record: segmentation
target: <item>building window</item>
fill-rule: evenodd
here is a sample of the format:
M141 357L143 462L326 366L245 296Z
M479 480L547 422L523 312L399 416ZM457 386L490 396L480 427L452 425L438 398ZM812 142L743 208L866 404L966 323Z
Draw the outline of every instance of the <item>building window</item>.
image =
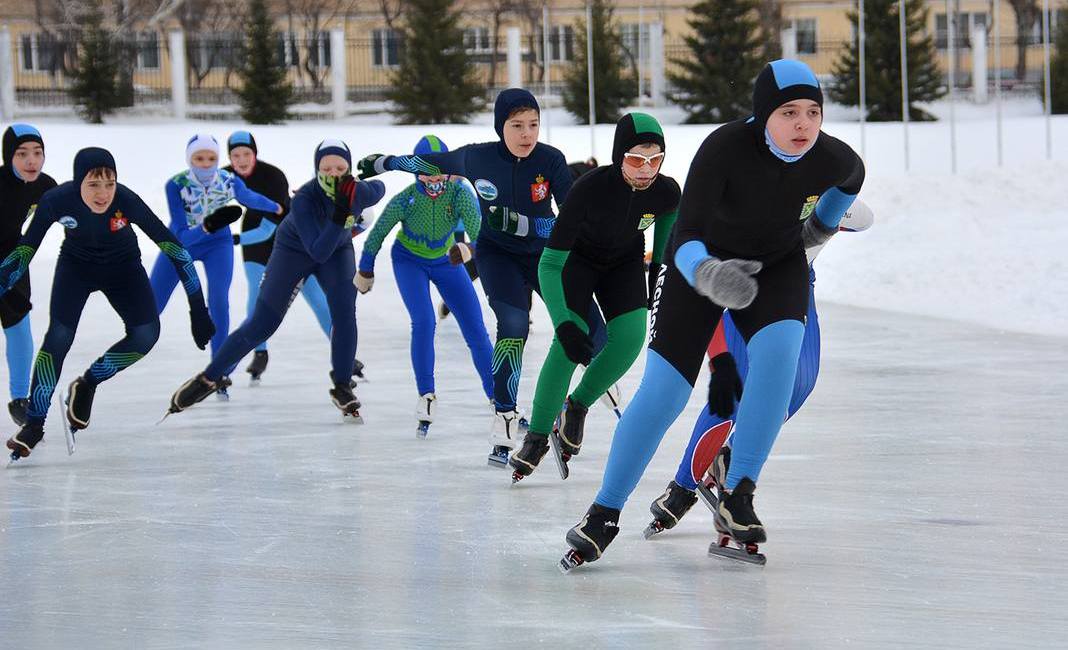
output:
M550 28L549 37L549 60L552 62L563 62L572 61L574 57L574 37L572 25L557 25Z
M640 24L636 23L622 24L619 32L624 49L640 63L648 63L650 60L649 41L649 25L644 23Z
M974 27L987 26L987 14L983 12L960 12L956 14L957 18L954 24L954 39L956 48L971 49L971 32ZM948 46L948 26L947 13L938 13L935 18L936 25L935 42L937 49L945 50Z
M139 35L137 42L137 54L136 65L137 69L146 70L154 70L159 69L160 65L159 45L158 34L155 32L144 32Z
M490 53L492 50L490 42L490 35L488 27L472 27L463 30L463 43L465 51L472 54L477 54Z
M793 21L793 25L795 32L795 46L797 55L809 55L817 53L817 35L816 24L817 22L815 18L801 18Z
M21 34L19 52L21 69L25 71L52 71L56 69L62 56L62 46L51 36L45 33Z
M399 65L401 41L401 36L397 31L386 28L373 30L373 66L380 67L395 66Z
M242 39L242 35L237 33L221 32L209 33L199 37L195 42L190 43L188 48L191 65L195 70L204 71L215 69L227 69L235 67L237 63L237 50Z
M330 36L328 32L320 32L309 40L307 52L310 62L311 68L328 68L331 64Z

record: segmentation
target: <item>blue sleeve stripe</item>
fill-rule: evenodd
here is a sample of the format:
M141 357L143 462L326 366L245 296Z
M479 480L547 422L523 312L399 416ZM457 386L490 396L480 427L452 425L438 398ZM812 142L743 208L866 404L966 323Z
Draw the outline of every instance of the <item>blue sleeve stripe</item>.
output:
M702 262L710 257L705 245L701 242L696 240L691 240L678 247L675 256L675 263L685 279L692 287L694 284L694 276L697 266Z
M820 222L829 229L836 229L846 212L856 199L856 195L847 194L836 187L832 187L821 196L816 206L815 213Z

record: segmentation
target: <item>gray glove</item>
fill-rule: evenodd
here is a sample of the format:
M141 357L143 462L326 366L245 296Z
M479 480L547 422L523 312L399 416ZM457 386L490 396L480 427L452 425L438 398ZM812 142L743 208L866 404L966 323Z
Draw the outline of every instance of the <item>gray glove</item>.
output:
M827 241L837 232L837 228L827 228L815 215L811 215L803 224L802 229L802 236L803 244L806 249L823 244Z
M763 265L759 261L740 259L719 260L715 258L709 258L698 265L694 275L694 287L697 292L707 297L715 304L728 309L742 309L750 305L756 297L758 289L757 282L753 276L761 270Z

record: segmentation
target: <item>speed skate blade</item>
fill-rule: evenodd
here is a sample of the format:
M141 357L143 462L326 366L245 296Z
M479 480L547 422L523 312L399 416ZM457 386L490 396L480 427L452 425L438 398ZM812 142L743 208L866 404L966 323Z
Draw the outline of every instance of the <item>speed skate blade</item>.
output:
M575 568L582 565L584 561L573 548L559 561L558 568L562 573L566 574Z
M566 480L569 476L569 469L567 464L567 460L564 459L558 432L553 431L549 437L552 448L553 454L561 479Z
M362 416L359 411L348 413L343 413L343 421L347 423L352 424L363 425L365 422Z
M431 423L426 421L420 421L417 426L416 431L416 437L419 439L426 439L429 431L429 427Z
M766 565L766 556L758 552L750 553L746 549L735 546L731 543L722 546L719 542L714 541L709 545L708 555L714 556L736 561L762 566Z
M63 427L67 450L69 456L73 455L75 451L75 429L72 428L66 415L66 408L69 403L69 395L63 390L59 395L59 400L58 405L60 409L61 420L65 423Z
M702 482L697 484L697 493L701 500L712 513L716 513L718 506L718 499L714 490L708 483Z

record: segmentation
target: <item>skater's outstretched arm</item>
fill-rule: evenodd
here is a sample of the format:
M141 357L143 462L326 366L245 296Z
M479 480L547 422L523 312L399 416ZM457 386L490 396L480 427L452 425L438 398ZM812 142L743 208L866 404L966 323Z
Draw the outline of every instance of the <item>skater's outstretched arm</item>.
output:
M687 178L701 178L701 183L688 183L681 197L676 228L674 262L681 273L690 285L694 286L696 269L703 262L712 258L704 243L704 229L708 213L722 202L726 187L727 169L727 159L723 154L720 141L724 134L722 129L714 132L705 140L692 161Z
M269 239L274 233L277 228L277 224L267 218L263 218L258 227L239 233L233 233L234 241L235 245L247 246L261 243Z
M31 221L29 226L16 247L0 264L0 295L7 292L25 273L48 229L56 220L56 214L47 192L40 200L31 215Z
M814 218L807 219L802 229L802 236L805 247L809 248L825 242L837 231L845 213L849 210L861 188L865 174L863 163L857 154L847 147L839 154L851 158L840 166L846 170L845 177L834 186L823 193L818 200L814 213Z
M396 156L392 155L374 154L367 156L358 162L357 166L360 178L366 179L388 171L406 171L411 173L432 176L443 174L467 176L466 163L466 156L467 146L451 151L446 152Z
M265 196L248 188L242 179L236 174L231 174L233 193L237 201L246 207L280 215L284 213L284 206Z
M455 192L453 199L453 207L455 212L459 214L463 229L467 234L469 240L468 245L472 247L477 239L481 229L482 218L479 206L470 183L463 181L457 181L461 191Z

